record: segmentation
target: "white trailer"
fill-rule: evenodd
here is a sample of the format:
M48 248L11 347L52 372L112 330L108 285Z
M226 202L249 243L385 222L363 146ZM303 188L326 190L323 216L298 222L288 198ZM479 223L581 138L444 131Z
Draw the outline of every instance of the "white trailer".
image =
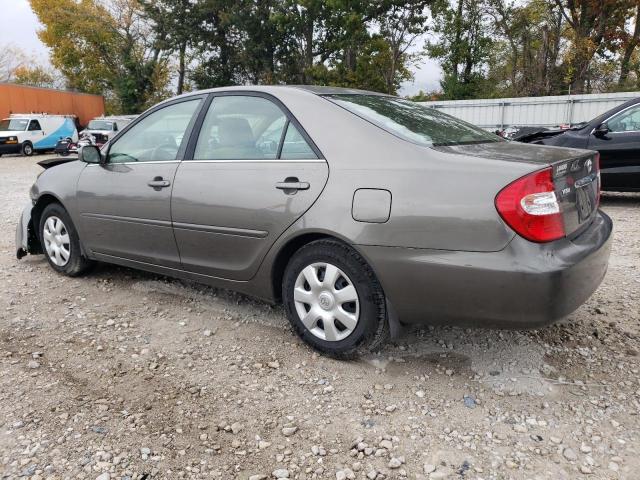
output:
M631 99L640 97L640 92L620 92L618 93L574 95L556 96L511 98L443 101L419 102L425 105L434 108L478 126L490 130L503 129L510 126L529 126L552 127L563 125L571 125L590 120L598 115Z

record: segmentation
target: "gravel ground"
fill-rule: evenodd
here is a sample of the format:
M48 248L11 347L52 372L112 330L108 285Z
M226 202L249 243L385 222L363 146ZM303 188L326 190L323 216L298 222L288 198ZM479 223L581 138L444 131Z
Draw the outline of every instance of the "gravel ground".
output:
M172 479L177 478L266 479L270 478L327 479L463 478L468 479L640 479L640 195L606 195L602 207L615 220L615 239L609 271L602 286L587 303L560 325L527 332L434 328L406 333L377 355L354 362L340 362L317 355L290 333L282 309L230 292L104 264L83 278L71 279L54 274L42 256L15 260L14 226L40 167L34 163L44 157L28 158L4 156L0 159L0 326L0 478Z

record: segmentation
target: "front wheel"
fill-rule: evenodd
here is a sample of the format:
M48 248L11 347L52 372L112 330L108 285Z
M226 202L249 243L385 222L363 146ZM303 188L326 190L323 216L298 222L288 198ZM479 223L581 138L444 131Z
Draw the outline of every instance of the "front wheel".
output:
M72 277L80 275L92 266L93 262L82 256L78 234L66 210L60 204L54 203L46 207L41 215L39 232L43 250L51 267L59 273Z
M22 146L22 154L25 156L29 156L33 155L34 151L33 145L29 142L25 142Z
M363 258L352 248L340 242L331 240L319 240L306 245L295 254L286 268L283 280L283 297L288 318L295 332L308 344L319 351L339 358L351 358L374 350L384 343L389 333L384 293L373 271Z

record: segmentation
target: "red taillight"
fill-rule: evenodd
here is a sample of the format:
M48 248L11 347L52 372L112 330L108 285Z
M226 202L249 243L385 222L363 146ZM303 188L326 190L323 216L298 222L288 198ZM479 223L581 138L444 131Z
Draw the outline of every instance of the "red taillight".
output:
M495 200L495 206L504 221L521 236L531 241L538 242L549 242L565 236L564 224L559 204L556 197L552 176L552 167L532 173L514 181L499 192Z

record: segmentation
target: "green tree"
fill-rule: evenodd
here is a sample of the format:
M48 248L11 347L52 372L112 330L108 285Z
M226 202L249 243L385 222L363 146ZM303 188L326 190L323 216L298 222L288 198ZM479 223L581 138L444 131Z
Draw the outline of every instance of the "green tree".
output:
M178 95L183 93L188 72L189 56L189 50L193 48L197 30L202 20L198 4L188 0L139 0L144 12L145 17L151 22L151 27L154 32L157 47L161 50L178 56L177 67L178 75L176 89Z
M608 38L616 35L625 22L628 15L631 4L629 0L555 0L563 16L567 26L566 35L572 47L566 50L565 61L567 65L567 80L573 93L581 93L590 91L588 85L591 78L589 69L596 54L602 54Z
M496 95L507 96L530 96L560 94L565 92L564 69L558 62L562 43L563 19L559 8L546 0L532 0L524 4L513 0L488 0L488 12L492 19L492 29L495 38L489 65L488 78L494 86Z
M634 15L630 18L628 30L624 24L621 31L621 43L620 47L622 54L620 64L620 71L618 81L618 86L622 88L626 87L628 82L629 74L633 66L632 61L640 43L640 1L635 8Z
M452 5L446 0L439 0L432 8L432 14L434 18L434 30L439 36L438 40L428 43L427 52L433 58L440 59L444 74L441 84L444 98L453 99L475 98L482 95L486 91L488 84L485 74L493 43L488 26L489 22L484 4L475 0L457 0L456 4Z

